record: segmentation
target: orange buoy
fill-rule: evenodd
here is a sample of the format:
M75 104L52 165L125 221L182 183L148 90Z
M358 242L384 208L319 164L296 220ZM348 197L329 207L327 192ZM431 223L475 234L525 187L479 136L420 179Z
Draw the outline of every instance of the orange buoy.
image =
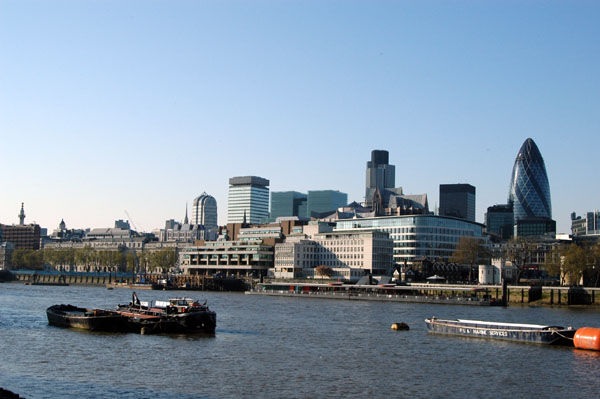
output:
M577 330L574 337L574 346L579 349L598 350L600 351L600 328L582 327Z

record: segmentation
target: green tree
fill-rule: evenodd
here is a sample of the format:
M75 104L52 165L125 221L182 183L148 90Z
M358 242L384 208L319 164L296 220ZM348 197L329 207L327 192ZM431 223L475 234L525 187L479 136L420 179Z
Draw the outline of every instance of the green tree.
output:
M150 264L153 269L158 270L162 273L164 273L170 268L174 267L176 262L176 254L175 249L171 248L164 248L153 252L150 257Z
M563 272L563 261L564 257L563 254L566 250L564 246L557 246L559 245L553 247L551 251L547 252L545 258L544 267L550 277L558 277L560 285L564 285L564 280L566 275Z
M12 262L14 268L18 269L39 270L43 270L44 263L43 252L39 250L25 249L15 249L13 253Z
M136 256L135 252L130 251L125 254L125 257L126 271L134 273L136 269Z
M22 249L16 249L13 251L12 258L12 265L14 269L24 269L26 268L25 255L27 251L28 250Z
M593 287L598 287L600 283L600 242L595 243L590 249L590 256L591 272L591 276L594 280Z
M93 260L95 251L88 245L87 245L82 248L80 248L74 251L74 255L76 264L83 266L85 271L90 272L90 264Z
M563 271L568 277L571 285L578 285L583 273L587 266L588 261L586 251L580 246L574 243L569 245L564 257Z
M466 236L461 236L456 248L449 261L459 264L469 265L469 282L473 281L473 275L474 265L484 262L489 260L489 252L483 244L482 240L474 237Z

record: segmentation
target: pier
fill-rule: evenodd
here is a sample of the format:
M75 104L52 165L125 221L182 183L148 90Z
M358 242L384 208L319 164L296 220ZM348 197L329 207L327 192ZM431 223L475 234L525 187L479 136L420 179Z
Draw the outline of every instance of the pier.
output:
M392 284L374 285L354 285L338 283L301 283L272 281L258 284L251 290L245 292L249 295L261 295L310 298L321 298L355 300L368 300L417 303L452 304L488 306L492 305L516 305L520 304L534 306L600 306L597 299L600 292L600 288L520 286L507 286L505 302L503 303L502 286L460 285L438 284L420 284L416 283L396 286Z
M207 291L245 291L251 285L251 281L243 278L221 277L198 275L167 275L158 274L134 275L130 273L63 272L47 271L13 271L16 281L31 285L86 285L120 287L127 288L132 287L136 284L146 284L154 289L173 289ZM163 279L167 281L166 285L162 283Z
M441 304L450 304L488 306L496 304L496 299L491 297L490 291L486 288L457 286L453 287L444 287L424 285L397 286L392 284L374 285L348 285L340 283L307 283L301 284L272 282L270 283L260 283L252 290L245 292L249 295L260 295L294 297L357 300Z

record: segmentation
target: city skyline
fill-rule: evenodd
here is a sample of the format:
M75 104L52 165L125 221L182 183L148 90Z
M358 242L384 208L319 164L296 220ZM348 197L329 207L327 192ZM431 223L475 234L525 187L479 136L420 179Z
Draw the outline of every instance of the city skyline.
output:
M9 2L0 3L0 34L11 39L0 42L0 156L5 165L1 176L0 223L17 224L21 202L25 202L26 223L36 222L51 231L64 219L68 228L110 227L116 219L130 219L142 231L161 227L166 219L183 219L186 204L205 191L217 200L220 225L226 223L228 179L234 176L262 176L271 181L270 191L338 190L348 194L348 201L364 201L364 166L374 148L389 151L389 163L396 166L396 184L408 194L427 193L432 210L439 206L439 184L468 183L477 188L476 221L482 223L486 207L505 202L515 156L524 140L530 136L538 145L546 165L557 232L570 232L570 212L581 214L599 208L600 189L594 173L599 137L600 52L598 48L600 5L590 1L558 2L456 2L252 2L100 2Z

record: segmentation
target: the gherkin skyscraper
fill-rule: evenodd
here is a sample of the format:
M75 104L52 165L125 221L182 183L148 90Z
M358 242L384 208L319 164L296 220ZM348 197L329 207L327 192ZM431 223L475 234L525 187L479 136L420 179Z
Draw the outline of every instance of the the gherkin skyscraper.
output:
M523 144L517 155L512 173L508 202L513 205L514 217L515 221L528 217L543 217L551 219L552 215L550 189L544 161L538 148L534 141L529 137Z

